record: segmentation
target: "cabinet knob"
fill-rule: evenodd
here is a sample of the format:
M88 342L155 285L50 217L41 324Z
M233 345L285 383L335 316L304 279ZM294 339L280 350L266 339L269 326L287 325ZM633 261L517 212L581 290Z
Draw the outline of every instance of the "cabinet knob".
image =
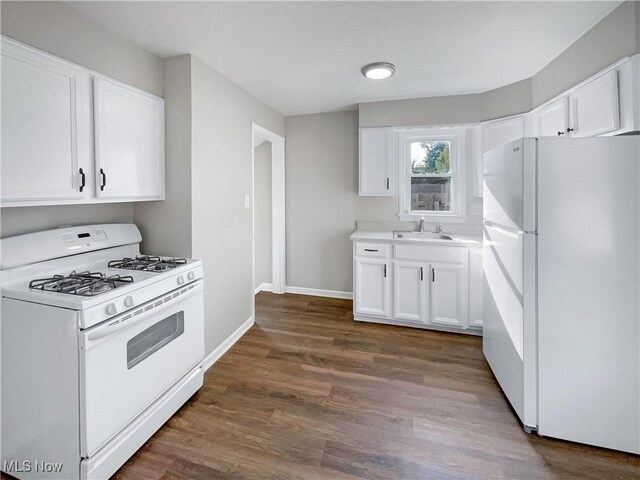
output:
M560 136L565 134L566 133L562 131L558 131L557 134L557 136Z
M572 128L567 128L566 131L567 133L572 132L575 130Z

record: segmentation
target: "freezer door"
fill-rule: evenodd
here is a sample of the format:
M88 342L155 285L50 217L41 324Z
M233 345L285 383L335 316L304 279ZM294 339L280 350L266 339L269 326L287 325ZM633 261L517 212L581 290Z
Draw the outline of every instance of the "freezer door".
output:
M539 399L539 432L543 435L636 453L640 453L640 226L639 222L640 188L640 137L574 139L539 139L538 268Z
M488 152L483 156L483 182L484 186L483 217L485 222L510 230L532 232L536 231L536 139L524 138L509 143Z

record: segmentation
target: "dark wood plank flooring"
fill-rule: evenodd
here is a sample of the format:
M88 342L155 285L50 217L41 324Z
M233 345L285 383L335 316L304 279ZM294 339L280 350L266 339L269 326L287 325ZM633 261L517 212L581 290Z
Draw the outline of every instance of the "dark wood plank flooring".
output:
M353 322L350 301L303 296L260 293L256 300L256 325L206 373L204 386L116 475L117 479L418 479L640 479L640 457L525 434L488 368L481 351L481 339L477 337Z

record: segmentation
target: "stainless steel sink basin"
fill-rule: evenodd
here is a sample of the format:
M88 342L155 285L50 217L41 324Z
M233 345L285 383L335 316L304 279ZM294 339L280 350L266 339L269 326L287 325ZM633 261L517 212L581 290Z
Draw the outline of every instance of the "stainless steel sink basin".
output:
M428 241L439 240L446 240L451 241L455 240L453 236L447 234L428 232L418 232L412 231L408 232L400 231L396 231L393 233L393 237L399 239L407 239Z

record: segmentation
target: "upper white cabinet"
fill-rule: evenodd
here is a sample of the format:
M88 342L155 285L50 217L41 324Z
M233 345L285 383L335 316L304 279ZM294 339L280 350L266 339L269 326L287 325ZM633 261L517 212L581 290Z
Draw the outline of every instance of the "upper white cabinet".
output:
M505 144L523 137L524 135L524 117L519 115L498 120L487 122L482 125L482 151L484 153Z
M575 137L586 137L604 134L619 129L620 117L618 98L618 88L617 71L613 69L570 93L568 97L570 109L570 125L568 131Z
M2 55L1 97L2 135L2 181L1 188L2 202L43 200L47 201L83 199L88 194L87 179L91 174L92 153L91 112L91 79L87 73L55 58L2 41L1 47Z
M393 128L364 128L359 130L359 194L363 196L394 196Z
M566 134L569 120L568 101L567 97L562 97L546 105L535 111L533 116L535 132L537 136L561 136Z
M102 78L96 78L94 82L94 94L95 104L94 111L97 196L101 198L160 199L164 197L164 101L154 96Z
M164 104L161 98L106 78L101 75L1 36L2 59L2 145L1 150L2 186L0 199L2 206L47 205L164 199Z
M637 106L640 101L640 90L637 86L638 82L634 67L639 61L637 55L633 58L623 60L604 71L574 87L564 94L531 112L531 127L526 134L536 136L555 136L588 137L602 135L615 135L640 129L640 114Z

